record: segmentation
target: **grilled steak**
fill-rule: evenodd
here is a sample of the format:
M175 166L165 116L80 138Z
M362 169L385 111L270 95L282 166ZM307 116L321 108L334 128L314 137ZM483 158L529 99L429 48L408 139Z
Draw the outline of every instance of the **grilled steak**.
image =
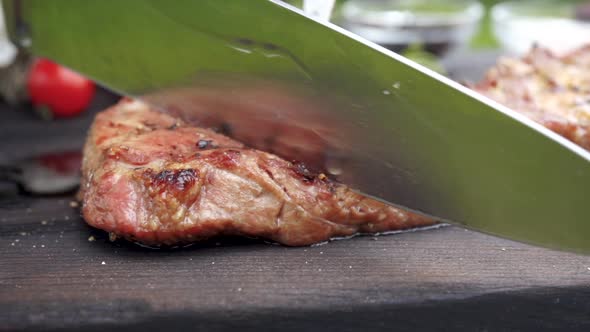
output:
M538 47L532 49L527 55L520 59L506 58L501 59L496 66L489 71L483 81L473 86L475 90L523 114L590 151L590 45L563 56L558 56L545 49Z
M208 129L191 126L175 117L151 110L146 104L137 101L125 100L96 116L84 149L83 172L81 191L84 218L90 225L129 239L150 245L177 245L221 235L241 235L270 239L286 245L307 245L327 240L333 237L347 236L357 233L374 233L434 224L431 219L398 209L360 195L341 184L332 181L323 174L315 174L299 163L289 162L274 155L246 147L242 144Z

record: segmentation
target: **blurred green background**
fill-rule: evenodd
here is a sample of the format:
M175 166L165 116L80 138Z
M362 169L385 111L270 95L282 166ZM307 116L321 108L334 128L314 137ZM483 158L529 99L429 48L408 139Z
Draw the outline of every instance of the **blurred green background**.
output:
M491 25L489 13L491 7L497 3L501 0L479 0L486 8L486 13L481 23L480 29L478 33L474 37L470 45L475 48L493 48L497 46L497 43L494 37L491 29Z

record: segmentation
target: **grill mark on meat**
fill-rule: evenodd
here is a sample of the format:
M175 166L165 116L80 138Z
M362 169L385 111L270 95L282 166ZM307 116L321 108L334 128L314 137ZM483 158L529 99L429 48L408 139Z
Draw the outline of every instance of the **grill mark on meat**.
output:
M335 191L335 183L329 179L324 173L320 173L312 171L303 163L295 161L289 165L290 171L303 183L307 185L315 185L327 191L320 191L319 195L333 194Z
M193 185L198 177L198 171L191 169L179 169L175 170L164 170L154 175L153 176L151 171L145 173L152 178L155 185L159 187L172 188L178 191L185 191L189 187Z
M189 209L199 197L202 186L200 182L200 174L198 170L192 169L166 169L159 171L152 169L145 169L139 173L139 180L143 183L143 187L147 189L150 199L146 204L150 205L149 211L150 213L145 224L148 229L156 229L161 222L171 221L176 224L183 222Z
M317 174L316 174L308 169L306 165L300 162L296 161L291 164L291 169L295 175L297 175L303 182L308 184L312 184L316 178Z

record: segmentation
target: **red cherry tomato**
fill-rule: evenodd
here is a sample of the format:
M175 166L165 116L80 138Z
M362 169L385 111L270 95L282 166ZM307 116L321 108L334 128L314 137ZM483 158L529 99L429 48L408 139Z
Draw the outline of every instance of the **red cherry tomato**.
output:
M54 117L69 117L74 116L80 113L88 106L94 95L95 91L95 86L93 82L73 71L46 59L41 58L35 61L28 74L27 85L28 92L32 102L38 108L44 107L48 108Z

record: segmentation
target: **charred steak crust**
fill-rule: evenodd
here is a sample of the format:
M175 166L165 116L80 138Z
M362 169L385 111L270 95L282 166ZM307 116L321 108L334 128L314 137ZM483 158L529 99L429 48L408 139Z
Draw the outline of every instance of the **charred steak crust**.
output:
M90 225L129 239L149 245L177 245L221 235L242 235L268 239L292 246L307 245L357 233L375 233L431 225L435 222L431 219L395 208L355 193L345 186L331 181L325 175L312 173L302 164L289 162L269 153L248 148L242 144L210 130L191 126L171 116L154 111L140 101L125 100L97 115L90 131L84 150L82 187L80 193L83 203L83 216Z

